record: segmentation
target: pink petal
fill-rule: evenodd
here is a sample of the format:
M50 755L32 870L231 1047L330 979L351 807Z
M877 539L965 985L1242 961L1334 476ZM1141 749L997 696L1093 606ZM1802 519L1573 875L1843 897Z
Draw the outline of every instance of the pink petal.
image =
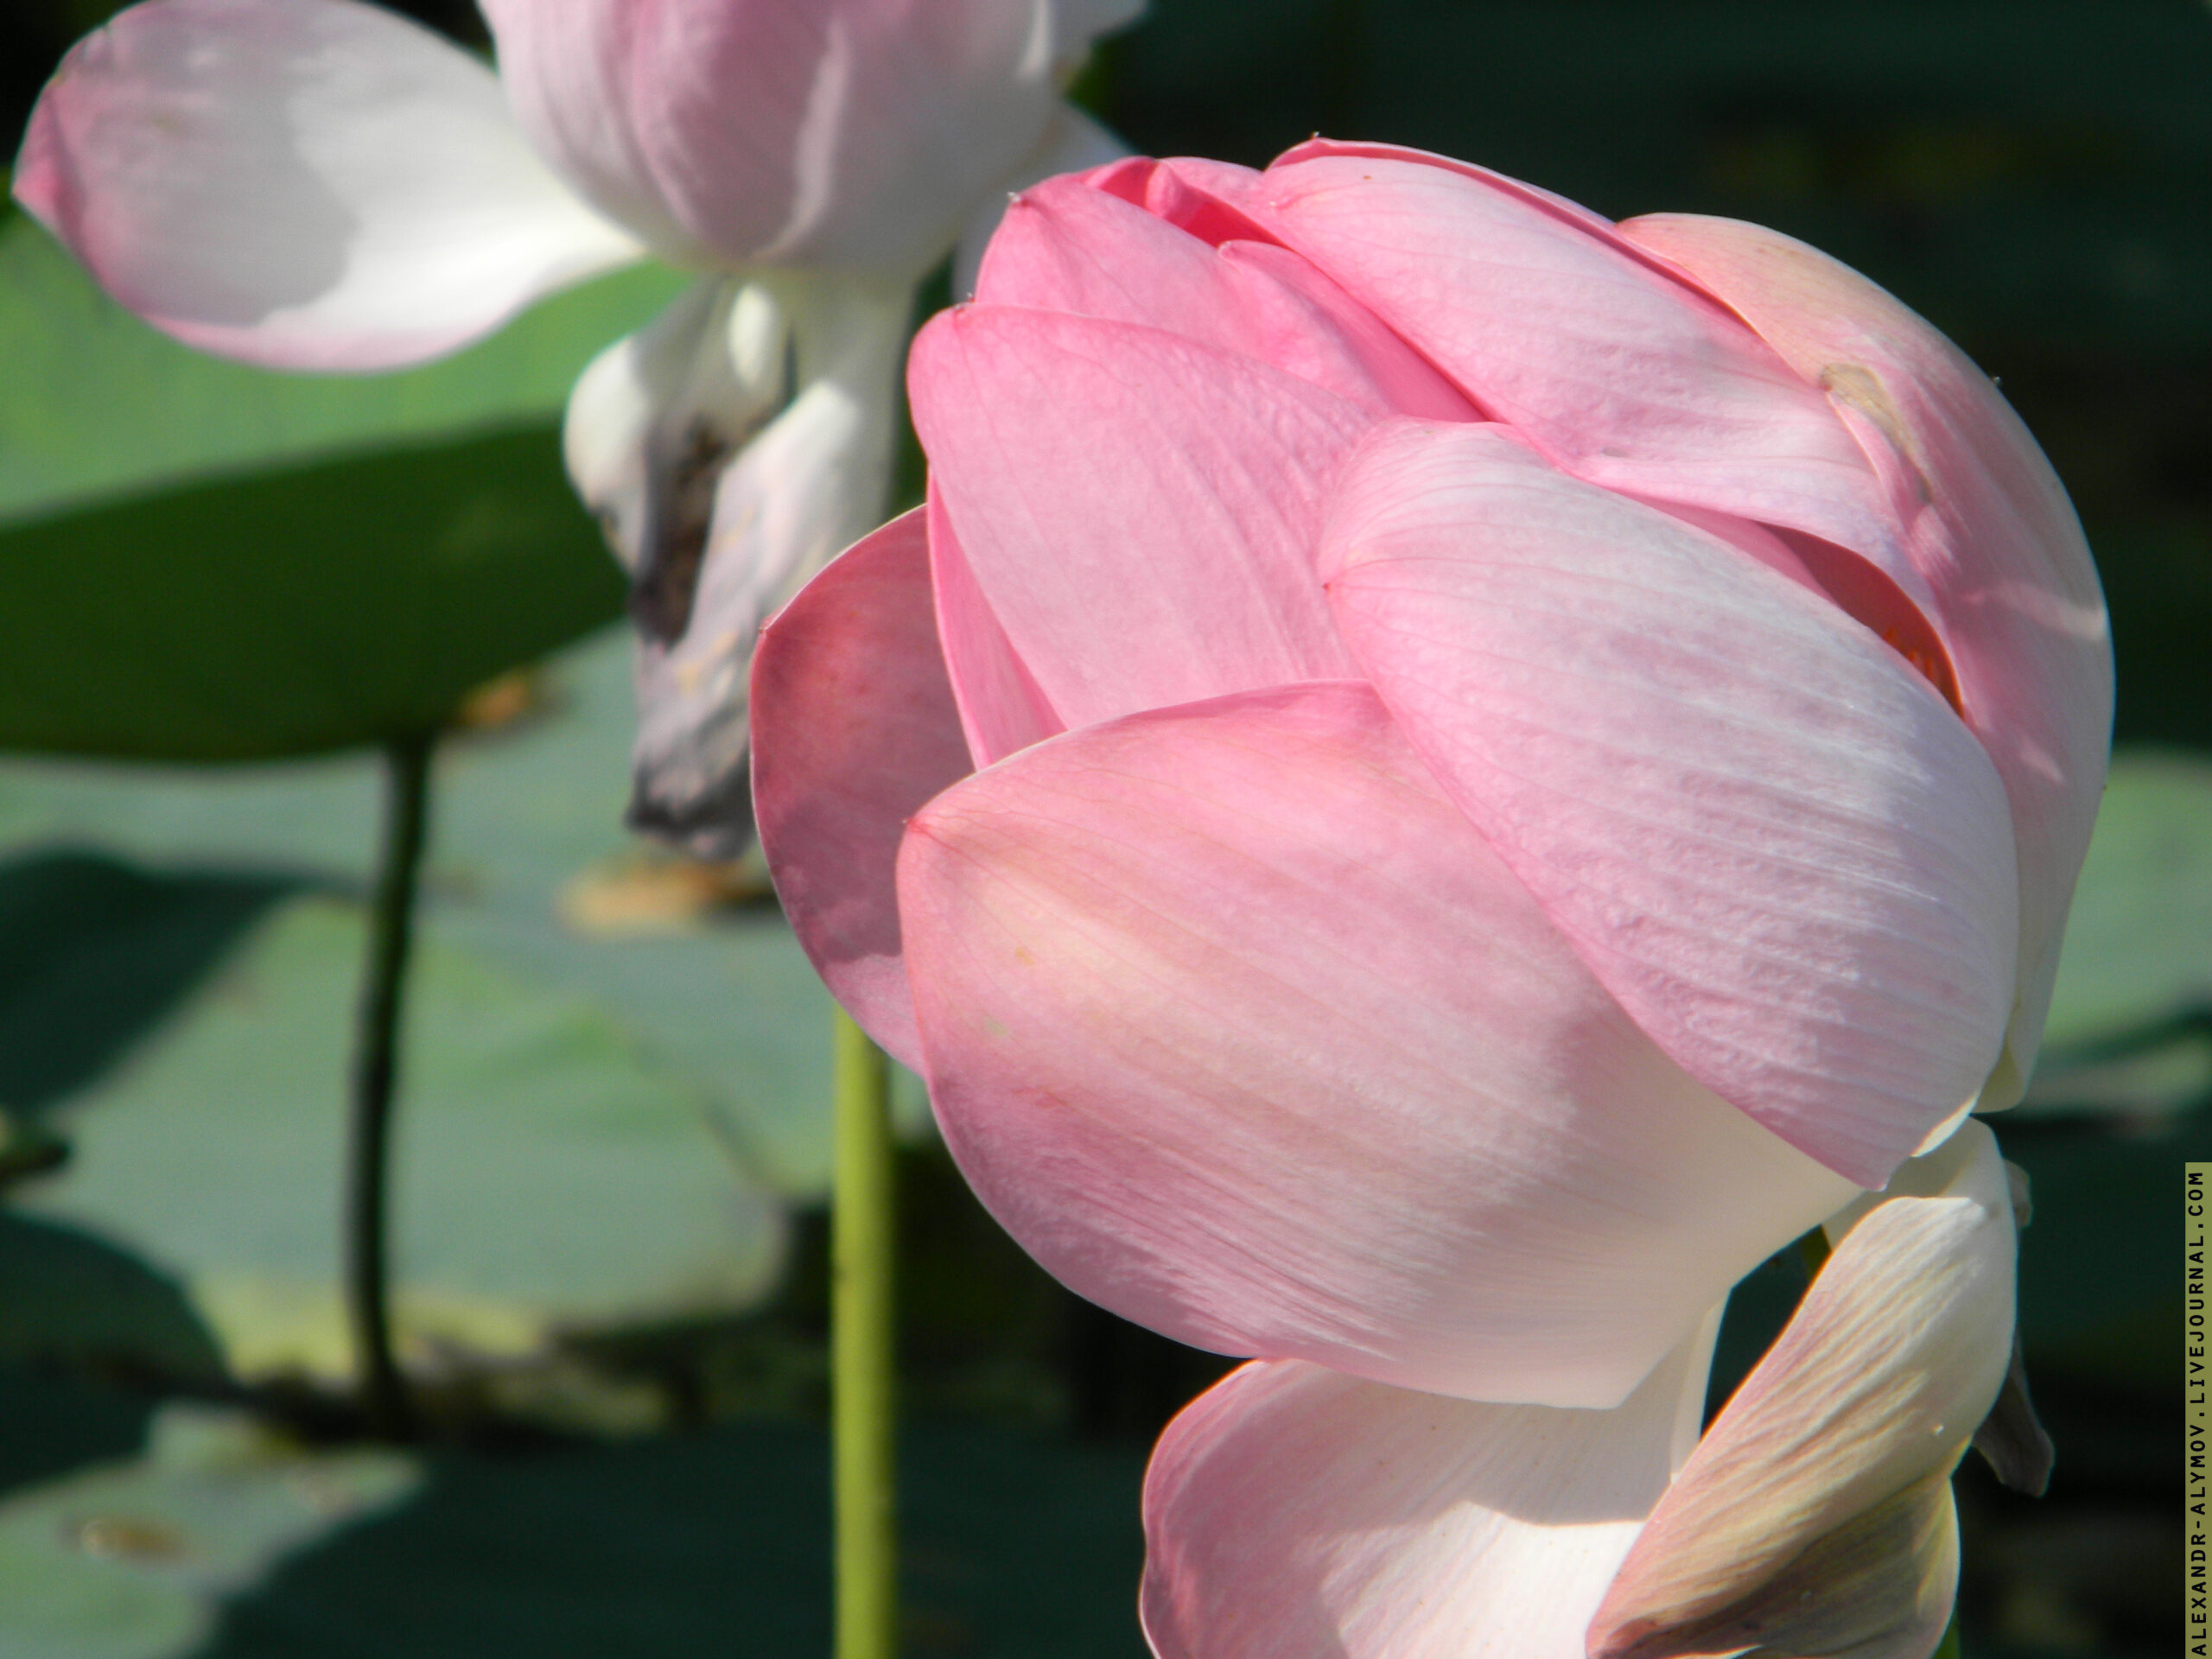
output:
M1034 1256L1078 1294L1198 1347L1309 1360L1378 1382L1491 1400L1615 1405L1743 1274L1853 1190L1691 1082L1625 1018L1414 757L1368 687L1342 683L1284 687L1082 729L1024 751L946 791L913 820L899 866L900 912L932 1099L950 1147L987 1205Z
M1151 707L1294 680L1351 677L1357 671L1336 634L1311 558L1323 486L1368 417L1344 400L1262 364L1147 327L980 304L939 315L917 338L908 372L915 421L950 522L982 594L1052 708L1071 727Z
M1669 260L1744 316L1799 374L1822 385L1887 482L1911 560L1929 589L1929 613L1956 666L1966 716L1995 761L2011 801L2018 844L2021 914L2018 1000L2007 1039L2006 1065L1982 1102L1986 1109L2012 1103L2026 1081L2047 1012L2064 918L2102 788L2113 702L2112 650L2098 579L2069 503L2039 448L1992 384L1941 334L1873 283L1803 244L1753 226L1695 217L1657 216L1623 225L1623 237Z
M1994 769L1955 714L1897 654L1804 588L1677 519L1560 474L1496 429L1395 424L1380 429L1346 467L1321 555L1343 628L1383 698L1447 789L1637 1023L1694 1077L1828 1167L1872 1187L1973 1099L1995 1057L2012 999L2017 907L2010 823Z
M434 357L489 332L537 297L639 256L638 245L583 205L537 160L512 122L493 75L467 53L419 25L353 0L160 0L128 10L73 48L35 108L13 177L16 198L70 247L119 302L169 334L208 352L275 367L347 370L383 369Z
M970 212L954 252L950 290L957 301L974 298L982 259L1011 201L1020 193L1058 175L1093 170L1128 157L1128 148L1120 138L1076 106L1064 104L1055 113L1039 146Z
M1186 1408L1164 1433L1147 1472L1145 1496L1147 1556L1141 1610L1158 1659L1583 1659L1585 1630L1618 1564L1698 1429L1710 1334L1678 1348L1615 1410L1596 1411L1475 1403L1383 1387L1294 1361L1260 1362L1240 1370Z
M1155 327L1273 365L1376 413L1401 412L1453 420L1478 419L1475 410L1438 372L1310 264L1272 245L1236 241L1217 248L1077 177L1063 177L1027 190L1010 205L986 257L976 292L981 301Z
M1088 46L1088 32L1126 8L1073 7L1064 18L1032 0L817 0L805 5L768 0L486 0L516 113L543 151L592 200L673 256L726 264L773 263L868 270L911 282L950 247L972 208L1036 147L1059 106L1058 73Z
M1924 1659L1942 1631L1957 1574L1947 1478L1998 1394L2012 1354L2015 1245L2009 1186L1989 1130L1970 1121L1938 1151L1904 1167L1886 1195L1866 1200L1829 1226L1840 1240L1788 1327L1707 1433L1628 1556L1592 1630L1591 1654L1603 1659L1726 1652L1764 1641L1766 1650Z
M792 929L831 991L877 1042L909 1066L918 1066L920 1047L906 977L893 880L896 855L908 817L969 769L931 622L928 552L922 512L916 508L868 537L825 569L763 632L753 666L753 791L760 837Z
M1467 165L1382 148L1306 147L1274 165L1243 207L1379 315L1495 417L1516 428L1566 471L1615 489L1802 531L1848 548L1874 563L1916 601L1926 585L1902 551L1889 505L1866 460L1825 399L1731 313L1571 203Z
M945 664L970 754L978 768L1065 729L982 595L944 511L941 494L933 480L927 489L927 521L937 620Z

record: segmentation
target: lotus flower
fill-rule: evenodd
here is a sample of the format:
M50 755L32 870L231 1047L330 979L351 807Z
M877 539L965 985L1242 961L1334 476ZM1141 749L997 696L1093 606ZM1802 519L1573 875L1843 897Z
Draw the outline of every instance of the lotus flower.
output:
M767 630L753 678L762 838L788 912L830 988L880 1043L925 1074L947 1142L988 1207L1077 1292L1187 1344L1492 1405L1612 1410L1636 1394L1759 1260L2019 1092L2106 761L2112 671L2098 583L2063 492L1991 384L1928 326L1863 278L1775 232L1709 219L1606 221L1534 188L1438 156L1317 140L1260 173L1202 162L1127 161L1030 189L1008 212L983 261L976 299L923 330L909 372L931 494L818 576Z
M1096 34L1134 16L1135 0L486 0L499 73L423 27L356 0L148 0L78 43L36 106L12 188L122 303L188 345L274 368L365 371L419 362L471 342L545 294L651 253L701 274L663 317L591 365L569 406L569 469L632 574L642 637L636 820L716 854L733 853L747 836L745 674L759 622L882 511L896 418L896 379L917 281L963 233L986 235L1008 188L1120 149L1058 96L1059 80Z

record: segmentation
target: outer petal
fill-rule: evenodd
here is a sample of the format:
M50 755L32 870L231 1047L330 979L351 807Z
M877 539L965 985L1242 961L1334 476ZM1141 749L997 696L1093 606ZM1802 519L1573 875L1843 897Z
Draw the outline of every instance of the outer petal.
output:
M982 269L977 296L982 301L1154 326L1271 364L1380 415L1397 412L1456 421L1480 418L1468 401L1405 343L1308 262L1274 245L1236 241L1217 248L1082 178L1066 177L1027 190L1010 206Z
M1387 1388L1294 1361L1260 1362L1239 1370L1186 1408L1163 1434L1146 1477L1147 1557L1141 1609L1158 1659L1582 1659L1585 1629L1618 1563L1696 1433L1712 1341L1708 1328L1667 1357L1620 1407L1606 1412L1474 1403Z
M1693 1653L1849 1653L1870 1659L1925 1659L1941 1635L1955 1584L1957 1557L1947 1478L2000 1389L2012 1350L2015 1247L2010 1192L1993 1136L1972 1122L1936 1152L1904 1167L1885 1197L1865 1201L1830 1227L1841 1239L1783 1334L1727 1405L1637 1541L1592 1629L1589 1653L1599 1659L1661 1659Z
M1925 600L1925 582L1901 550L1888 502L1866 458L1827 402L1736 317L1611 232L1598 217L1538 190L1464 164L1374 146L1341 154L1307 145L1273 166L1246 207L1451 375L1484 410L1522 432L1567 471L1614 489L1796 529L1846 546L1873 562L1915 601Z
M516 113L543 150L592 200L674 255L724 264L772 263L862 270L911 283L950 247L976 202L1037 146L1058 107L1058 72L1088 46L1088 29L1126 13L1128 7L1058 7L1046 0L486 0Z
M1693 1075L1830 1168L1872 1187L1970 1103L1996 1055L2011 998L2017 903L2005 797L1986 755L1943 699L1891 649L1800 585L1673 518L1561 475L1494 429L1399 426L1382 429L1345 470L1322 556L1344 629L1382 696L1440 780L1640 1026Z
M1024 751L942 794L912 823L898 869L901 918L932 1098L950 1147L985 1203L1033 1255L1077 1293L1197 1346L1310 1360L1379 1382L1491 1400L1615 1405L1741 1274L1852 1189L1689 1081L1622 1014L1415 760L1364 685L1290 686L1082 729Z
M919 1066L920 1051L903 959L894 883L895 856L909 817L971 769L934 628L924 512L916 508L863 539L810 582L763 632L753 669L753 791L762 844L793 930L831 991L877 1042L909 1066Z
M351 370L385 368L430 358L487 333L537 296L639 256L638 244L582 203L537 160L509 116L494 77L459 48L412 22L353 0L156 0L125 11L73 48L36 107L13 177L16 199L67 245L119 302L176 338L213 353L277 367Z
M2021 912L2019 984L2003 1066L1982 1101L1986 1109L2014 1103L2031 1067L2056 975L2063 921L2102 791L2113 703L2113 659L2100 585L2072 508L2039 448L1991 383L1941 334L1873 283L1815 250L1771 231L1727 220L1661 215L1623 225L1623 237L1670 260L1748 320L1797 372L1823 387L1889 484L1908 552L1931 593L1929 612L1958 671L1965 713L2005 779L2018 839Z
M702 857L734 857L752 830L747 761L747 674L759 628L806 580L878 518L890 483L899 360L912 298L861 278L766 281L764 303L781 322L773 361L792 375L790 403L753 435L683 423L671 432L680 442L656 449L649 435L670 431L667 423L651 423L645 451L663 513L644 518L664 539L642 550L632 609L640 626L638 667L640 728L633 754L632 825L683 842ZM703 331L702 352L723 354L749 331L744 327ZM703 369L682 387L724 378L722 369ZM712 500L702 537L696 513L702 499Z
M1072 727L1151 707L1294 680L1351 677L1357 670L1336 633L1311 557L1325 482L1368 419L1353 405L1264 365L1152 329L982 304L940 315L918 336L908 373L915 420L947 512L981 590L1052 708Z

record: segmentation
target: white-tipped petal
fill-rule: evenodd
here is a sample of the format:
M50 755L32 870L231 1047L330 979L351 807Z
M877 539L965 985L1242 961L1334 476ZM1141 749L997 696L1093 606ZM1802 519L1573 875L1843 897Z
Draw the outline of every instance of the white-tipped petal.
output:
M62 239L119 302L173 336L212 353L280 368L369 371L426 359L485 334L538 296L640 256L639 244L582 201L532 153L489 69L442 36L383 10L347 0L151 0L79 41L56 73L35 112L12 181L16 197Z
M1715 1321L1710 1319L1617 1408L1593 1411L1479 1403L1387 1388L1297 1361L1262 1361L1242 1369L1185 1409L1163 1435L1147 1476L1145 1499L1147 1560L1141 1607L1147 1633L1160 1659L1582 1659L1584 1630L1618 1564L1697 1427Z
M1668 1659L1681 1654L1850 1654L1860 1659L1925 1659L1940 1637L1957 1573L1948 1477L1998 1395L2012 1355L2015 1243L2010 1187L1989 1130L1970 1121L1939 1149L1902 1167L1886 1192L1856 1202L1828 1225L1836 1247L1789 1326L1714 1423L1636 1542L1591 1629L1592 1659Z

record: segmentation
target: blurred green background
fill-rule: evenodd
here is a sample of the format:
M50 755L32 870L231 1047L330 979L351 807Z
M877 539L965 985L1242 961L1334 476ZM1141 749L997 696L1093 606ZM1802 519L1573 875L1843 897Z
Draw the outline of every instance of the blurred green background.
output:
M823 1223L828 1007L777 916L745 878L661 861L620 833L627 714L620 583L561 480L555 435L565 386L593 350L652 313L676 279L651 270L593 286L442 366L365 382L269 376L194 359L107 306L21 217L0 218L0 1659L823 1651L827 1639ZM1155 0L1147 21L1103 50L1078 90L1139 149L1258 162L1318 129L1471 157L1618 215L1668 208L1758 219L1821 245L1898 292L1996 374L2071 488L2105 575L2121 668L2117 766L2032 1100L1997 1128L2035 1181L2037 1217L2023 1240L2022 1331L2059 1466L2039 1503L1965 1470L1967 1652L1983 1659L2166 1654L2180 1611L2178 1169L2212 1143L2212 12L2197 0L1740 1ZM1067 1298L995 1233L928 1137L910 1086L901 1178L910 1652L1135 1656L1135 1489L1151 1434L1219 1368ZM419 1452L365 1451L346 1440L334 1270L340 1094L374 830L375 768L361 741L469 706L443 753L404 1088L396 1221L401 1336L436 1428ZM93 0L0 0L0 130L11 137L60 51L111 9ZM1716 1402L1784 1316L1800 1281L1778 1258L1732 1304ZM480 43L467 6L404 8Z

